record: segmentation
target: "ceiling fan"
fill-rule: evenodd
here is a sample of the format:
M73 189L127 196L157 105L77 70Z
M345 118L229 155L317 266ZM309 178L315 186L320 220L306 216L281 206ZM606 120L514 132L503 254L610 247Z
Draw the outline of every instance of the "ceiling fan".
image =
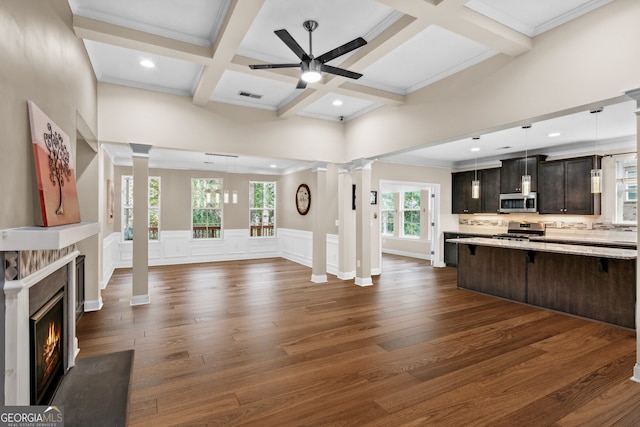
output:
M310 83L319 81L321 77L321 72L333 74L354 79L362 78L362 74L329 65L325 63L367 44L366 40L361 37L355 39L323 54L315 58L312 53L312 32L318 27L318 23L312 20L308 20L303 23L303 27L309 32L309 53L307 54L286 29L281 29L274 32L296 55L301 61L300 63L266 64L248 65L252 69L291 68L300 67L302 72L296 88L303 89Z

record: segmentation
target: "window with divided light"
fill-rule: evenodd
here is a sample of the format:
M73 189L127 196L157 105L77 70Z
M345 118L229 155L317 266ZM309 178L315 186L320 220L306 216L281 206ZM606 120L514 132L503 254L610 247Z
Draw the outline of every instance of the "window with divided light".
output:
M402 226L402 235L409 237L420 237L420 191L413 191L409 192L400 193L402 196L401 206L403 223Z
M250 216L250 236L255 237L270 237L275 236L275 224L276 216L275 212L276 204L276 182L264 182L250 181L249 186Z
M633 156L616 160L616 212L615 214L617 223L637 223L637 161Z
M223 198L222 194L223 190L223 182L221 178L192 178L191 187L192 213L192 237L195 239L213 239L222 237L222 227L223 213L222 208Z
M149 177L148 182L148 236L149 240L159 240L160 208L160 177ZM133 210L134 200L133 191L134 185L133 176L122 176L122 232L123 240L128 241L133 240Z
M381 233L387 235L394 235L395 202L394 193L382 193L380 200Z

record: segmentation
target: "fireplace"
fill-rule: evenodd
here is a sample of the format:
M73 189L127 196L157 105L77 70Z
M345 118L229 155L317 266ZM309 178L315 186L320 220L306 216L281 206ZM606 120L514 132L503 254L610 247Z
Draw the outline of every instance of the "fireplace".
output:
M79 352L75 335L75 260L79 252L71 247L68 253L36 270L24 278L12 281L5 281L5 368L10 375L5 375L5 406L39 405L46 405L50 402L65 373L75 364L75 355Z
M30 330L35 327L36 335L41 328L49 335L49 322L36 314L50 302L62 307L63 325L60 331L61 341L49 349L59 352L63 374L75 365L75 360L79 351L76 330L75 314L76 306L76 258L80 255L76 243L99 233L100 225L96 222L73 224L55 227L24 227L0 231L0 250L4 257L4 283L5 305L4 338L5 342L4 375L4 406L24 406L32 404L32 387L35 383L35 359L31 359L31 351L35 346ZM46 400L46 394L54 392L47 388L48 379L42 379L43 391L40 397ZM43 364L40 372L55 371L60 368L54 363L48 369ZM63 294L61 301L57 301L59 293ZM53 309L52 316L60 309ZM57 335L54 325L53 336Z
M64 319L64 291L60 291L35 313L30 318L30 345L31 385L31 405L44 405L49 403L64 375Z

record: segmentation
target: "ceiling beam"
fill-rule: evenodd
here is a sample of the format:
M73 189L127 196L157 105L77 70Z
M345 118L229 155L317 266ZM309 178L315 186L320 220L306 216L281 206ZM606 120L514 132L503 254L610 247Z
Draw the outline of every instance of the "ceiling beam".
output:
M465 1L461 0L442 0L437 5L421 0L376 0L379 2L416 18L425 28L430 25L436 25L510 56L518 56L532 49L531 38L472 10L464 7Z
M102 43L151 53L176 59L194 62L200 64L206 64L211 61L212 49L173 39L100 21L80 16L73 15L73 28L77 37Z
M233 58L242 41L263 5L265 0L232 0L220 32L213 49L213 57L209 64L205 65L203 72L197 85L193 97L193 103L200 106L205 106L209 101L210 96L221 78L225 70L227 65Z

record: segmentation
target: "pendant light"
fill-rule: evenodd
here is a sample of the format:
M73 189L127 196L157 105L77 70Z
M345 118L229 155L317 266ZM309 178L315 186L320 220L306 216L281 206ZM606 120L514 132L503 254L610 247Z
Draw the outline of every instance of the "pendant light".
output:
M596 194L601 193L602 173L602 169L598 168L595 168L590 171L591 179L591 193ZM603 107L598 107L598 108L591 110L590 113L595 115L595 144L596 154L597 156L598 144L598 113L603 112Z
M521 189L522 196L526 196L530 195L531 189L531 175L528 174L528 131L531 127L531 124L522 126L525 131L525 157L524 161L525 165L525 172L522 176Z
M478 180L477 169L477 153L476 156L474 160L474 180L472 180L472 189L471 196L472 194L472 199L479 199L480 197L480 181ZM477 152L480 148L474 147L470 150ZM479 140L481 138L479 137L474 137L471 139L475 140Z

